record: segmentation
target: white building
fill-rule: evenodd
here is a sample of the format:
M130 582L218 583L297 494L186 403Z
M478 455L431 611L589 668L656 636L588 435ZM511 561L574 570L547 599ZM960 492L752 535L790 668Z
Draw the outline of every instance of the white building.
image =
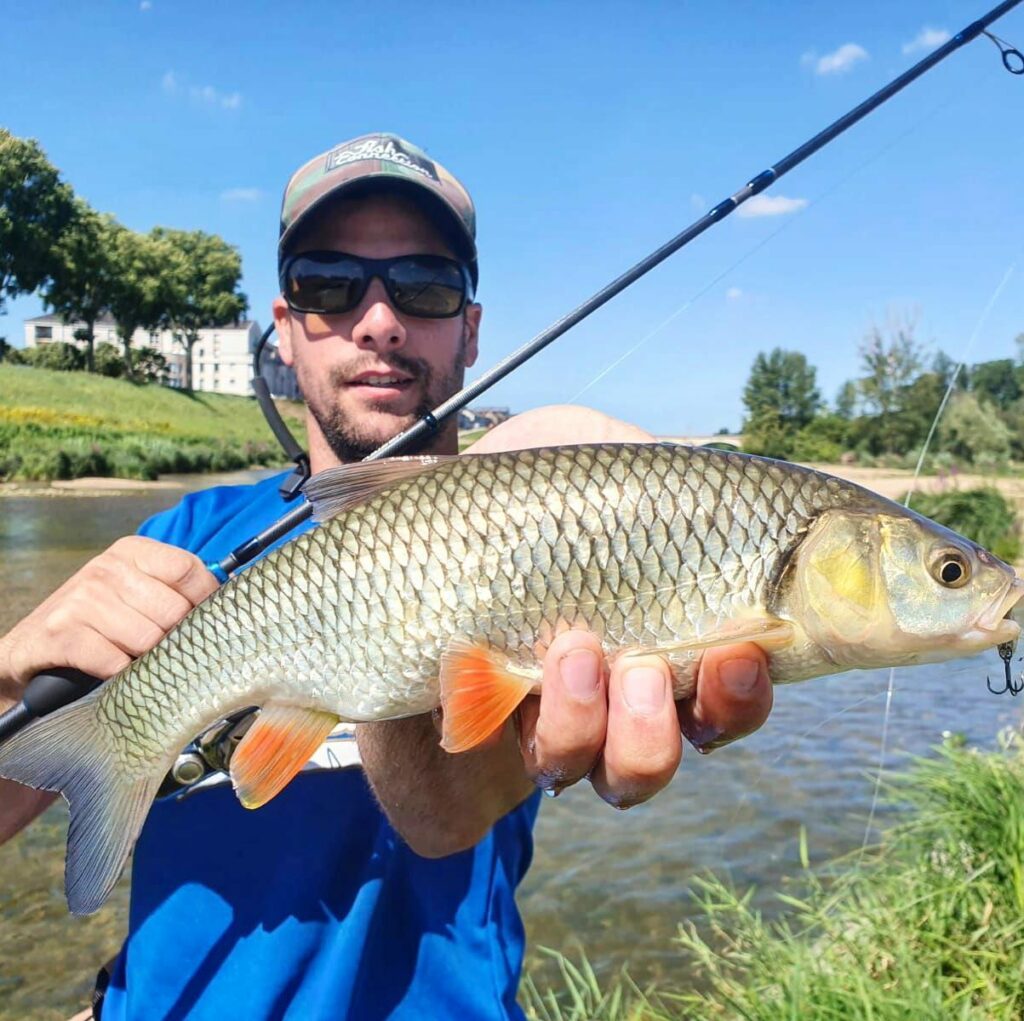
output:
M199 331L199 339L193 347L192 381L195 390L251 396L252 353L261 335L261 329L255 321L244 321L234 325L204 328ZM170 330L150 331L138 329L132 337L132 348L148 347L156 349L166 358L169 372L168 384L179 389L184 386L185 356L183 345L176 342ZM85 342L75 338L76 331L84 329L82 322L64 322L60 316L45 315L25 320L24 325L24 344L28 347L57 342L71 343L84 348ZM105 314L94 326L95 344L106 342L121 347L113 318ZM284 396L295 396L297 392L293 375L287 367L275 365L273 391ZM277 379L282 372L291 379Z

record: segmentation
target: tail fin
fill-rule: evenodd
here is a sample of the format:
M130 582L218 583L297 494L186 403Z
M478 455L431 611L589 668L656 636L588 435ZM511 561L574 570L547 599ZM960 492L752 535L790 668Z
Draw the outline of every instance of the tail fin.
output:
M61 792L71 808L65 872L66 897L72 913L91 914L102 906L121 873L139 833L163 774L159 769L154 776L134 779L123 774L97 717L96 704L102 688L37 721L0 745L0 775L34 788Z

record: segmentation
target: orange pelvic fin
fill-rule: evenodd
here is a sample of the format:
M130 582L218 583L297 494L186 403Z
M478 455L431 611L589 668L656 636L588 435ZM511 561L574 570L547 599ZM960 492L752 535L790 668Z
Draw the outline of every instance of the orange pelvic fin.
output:
M479 744L501 727L539 680L541 670L524 670L508 662L507 658L486 647L460 639L453 639L441 661L440 683L443 714L442 748L451 753L469 750Z
M262 806L279 793L303 767L339 721L339 717L331 713L268 702L261 710L255 721L240 742L231 759L230 774L238 797L243 806L250 809Z

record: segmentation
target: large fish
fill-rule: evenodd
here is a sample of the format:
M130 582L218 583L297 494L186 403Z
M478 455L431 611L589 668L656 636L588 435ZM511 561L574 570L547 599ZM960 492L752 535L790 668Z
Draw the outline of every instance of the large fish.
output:
M559 630L580 625L597 633L607 653L659 652L673 665L676 697L691 695L702 649L750 639L768 650L773 681L789 682L854 668L930 662L968 654L1015 639L1020 628L1006 616L1024 589L1009 566L957 534L862 488L807 468L763 458L667 444L568 447L455 457L417 457L345 466L315 476L306 489L322 525L288 543L232 580L187 616L161 643L94 693L32 725L0 748L0 774L35 787L62 791L72 807L65 880L69 905L78 914L100 907L121 871L162 779L182 747L217 720L248 705L262 708L230 762L240 801L254 808L276 795L340 721L392 720L444 706L443 746L453 752L470 748L491 734L540 683L539 657Z

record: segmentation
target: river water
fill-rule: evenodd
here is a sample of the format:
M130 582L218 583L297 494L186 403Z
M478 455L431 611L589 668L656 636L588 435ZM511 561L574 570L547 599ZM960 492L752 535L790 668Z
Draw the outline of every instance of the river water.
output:
M652 802L622 814L605 805L583 783L542 806L534 864L520 896L532 954L544 945L570 952L581 944L600 974L611 974L627 963L635 978L684 982L685 966L670 943L680 921L696 914L685 888L689 879L711 869L741 885L757 883L757 901L768 913L776 909L775 895L798 870L799 827L806 827L812 863L857 849L863 842L879 755L889 672L857 672L776 690L776 707L760 733L704 758L689 750L675 782ZM66 815L61 804L0 850L0 1021L62 1019L85 1003L96 967L115 952L123 935L127 906L125 882L100 914L84 919L69 917L63 899L62 878ZM112 495L52 496L42 489L0 499L0 634L84 562L149 515L175 502L187 489L254 476L204 477L176 479L177 488ZM999 678L1002 667L994 652L985 657L896 672L885 763L888 770L914 754L927 754L947 729L961 732L973 743L989 748L1000 728L1019 724L1019 710L1008 696L994 697L985 690L986 673ZM880 808L877 818L884 824L895 810Z

